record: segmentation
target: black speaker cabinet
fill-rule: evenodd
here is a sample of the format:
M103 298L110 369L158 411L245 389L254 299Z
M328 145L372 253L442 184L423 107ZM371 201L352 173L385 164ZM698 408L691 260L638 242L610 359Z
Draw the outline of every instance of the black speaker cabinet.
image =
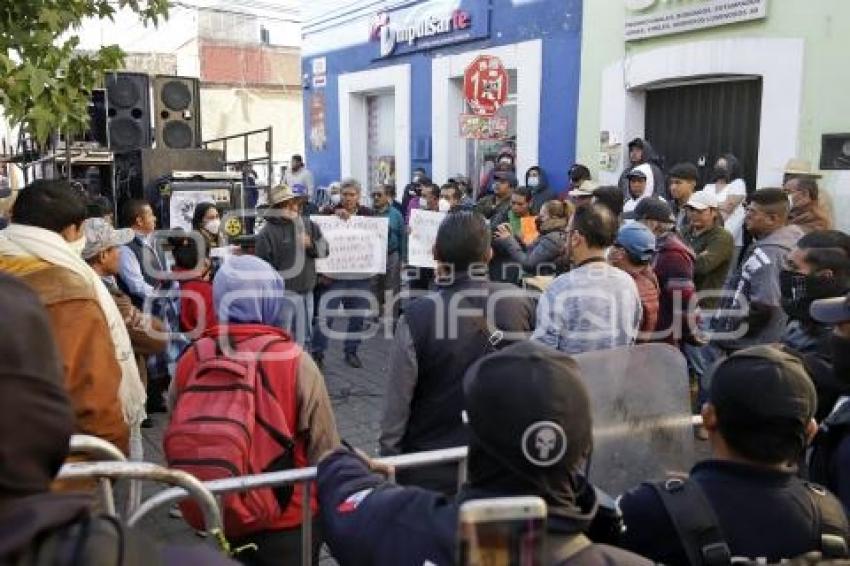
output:
M124 151L148 147L151 145L150 82L148 75L140 73L118 72L107 73L105 84L108 104L108 126L109 148L115 151Z
M94 89L91 94L87 109L90 121L88 130L83 137L83 141L96 143L104 147L108 146L107 121L107 98L105 89Z
M180 149L199 147L201 143L200 108L200 93L199 82L197 78L158 75L154 79L155 137L157 148Z

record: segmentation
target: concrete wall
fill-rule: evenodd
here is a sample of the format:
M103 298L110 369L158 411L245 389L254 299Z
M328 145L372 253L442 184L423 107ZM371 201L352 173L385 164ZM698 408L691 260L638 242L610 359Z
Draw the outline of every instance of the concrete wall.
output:
M762 163L760 150L758 186L774 185L781 179L783 162L796 155L818 166L822 134L850 132L850 114L846 110L847 93L850 88L850 66L846 62L848 43L846 31L850 15L850 3L845 0L769 0L767 19L627 43L624 39L625 0L593 0L585 2L581 62L581 84L578 115L577 160L588 165L597 175L600 148L599 132L612 126L602 123L602 116L611 115L611 108L605 108L606 89L625 89L630 77L662 72L672 64L666 55L690 49L691 65L712 65L712 59L728 57L733 65L750 58L762 67L771 66L780 74L797 65L798 54L801 62L800 72L794 83L774 84L775 96L763 100L762 138L764 144L772 147L770 163ZM836 221L841 229L850 230L850 171L825 172L822 184L834 198ZM625 97L626 110L631 110L632 123L624 126L623 137L641 131L639 90ZM655 69L635 68L646 65L647 58L654 62ZM771 50L768 45L781 45L786 51ZM732 53L722 54L724 46L734 46ZM657 1L658 10L672 3ZM771 128L777 128L782 134L771 134ZM784 58L782 52L790 54L791 61ZM764 116L775 116L766 123ZM750 46L755 52L739 46Z

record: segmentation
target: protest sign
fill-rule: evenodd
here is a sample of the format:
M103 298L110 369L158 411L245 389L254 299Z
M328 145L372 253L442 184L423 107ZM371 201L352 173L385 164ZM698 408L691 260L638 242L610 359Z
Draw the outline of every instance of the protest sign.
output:
M412 209L410 219L410 232L408 242L408 264L412 266L431 268L436 268L436 263L433 257L433 247L436 239L439 226L447 213L416 209Z
M358 216L352 216L347 221L334 216L310 216L311 220L318 225L329 244L329 257L316 260L317 272L329 275L340 274L373 274L386 272L387 243L388 239L388 219Z
M193 216L196 206L204 202L209 202L215 204L214 192L209 191L175 191L171 194L169 207L170 217L169 229L175 229L180 228L187 231L193 231L192 222Z

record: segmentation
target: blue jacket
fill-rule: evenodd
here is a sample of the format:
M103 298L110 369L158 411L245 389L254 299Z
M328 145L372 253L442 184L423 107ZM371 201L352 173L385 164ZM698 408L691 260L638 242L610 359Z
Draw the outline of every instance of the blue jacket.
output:
M401 258L406 258L407 238L405 223L402 215L394 206L390 205L383 211L374 210L374 216L379 217L387 217L389 225L388 242L388 253L399 252Z

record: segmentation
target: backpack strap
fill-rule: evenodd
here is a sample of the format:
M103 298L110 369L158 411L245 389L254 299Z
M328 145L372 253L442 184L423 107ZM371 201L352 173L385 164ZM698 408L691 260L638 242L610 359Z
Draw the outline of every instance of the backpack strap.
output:
M659 496L670 518L691 566L718 566L731 564L731 552L720 528L719 523L712 507L698 483L689 479L676 478L649 484Z
M837 559L850 557L846 537L846 517L842 506L825 488L817 484L809 482L803 482L806 488L806 492L816 511L819 529L817 545L824 558Z
M560 541L557 540L550 543L553 547L548 555L549 564L566 564L568 561L593 544L591 540L581 532Z

